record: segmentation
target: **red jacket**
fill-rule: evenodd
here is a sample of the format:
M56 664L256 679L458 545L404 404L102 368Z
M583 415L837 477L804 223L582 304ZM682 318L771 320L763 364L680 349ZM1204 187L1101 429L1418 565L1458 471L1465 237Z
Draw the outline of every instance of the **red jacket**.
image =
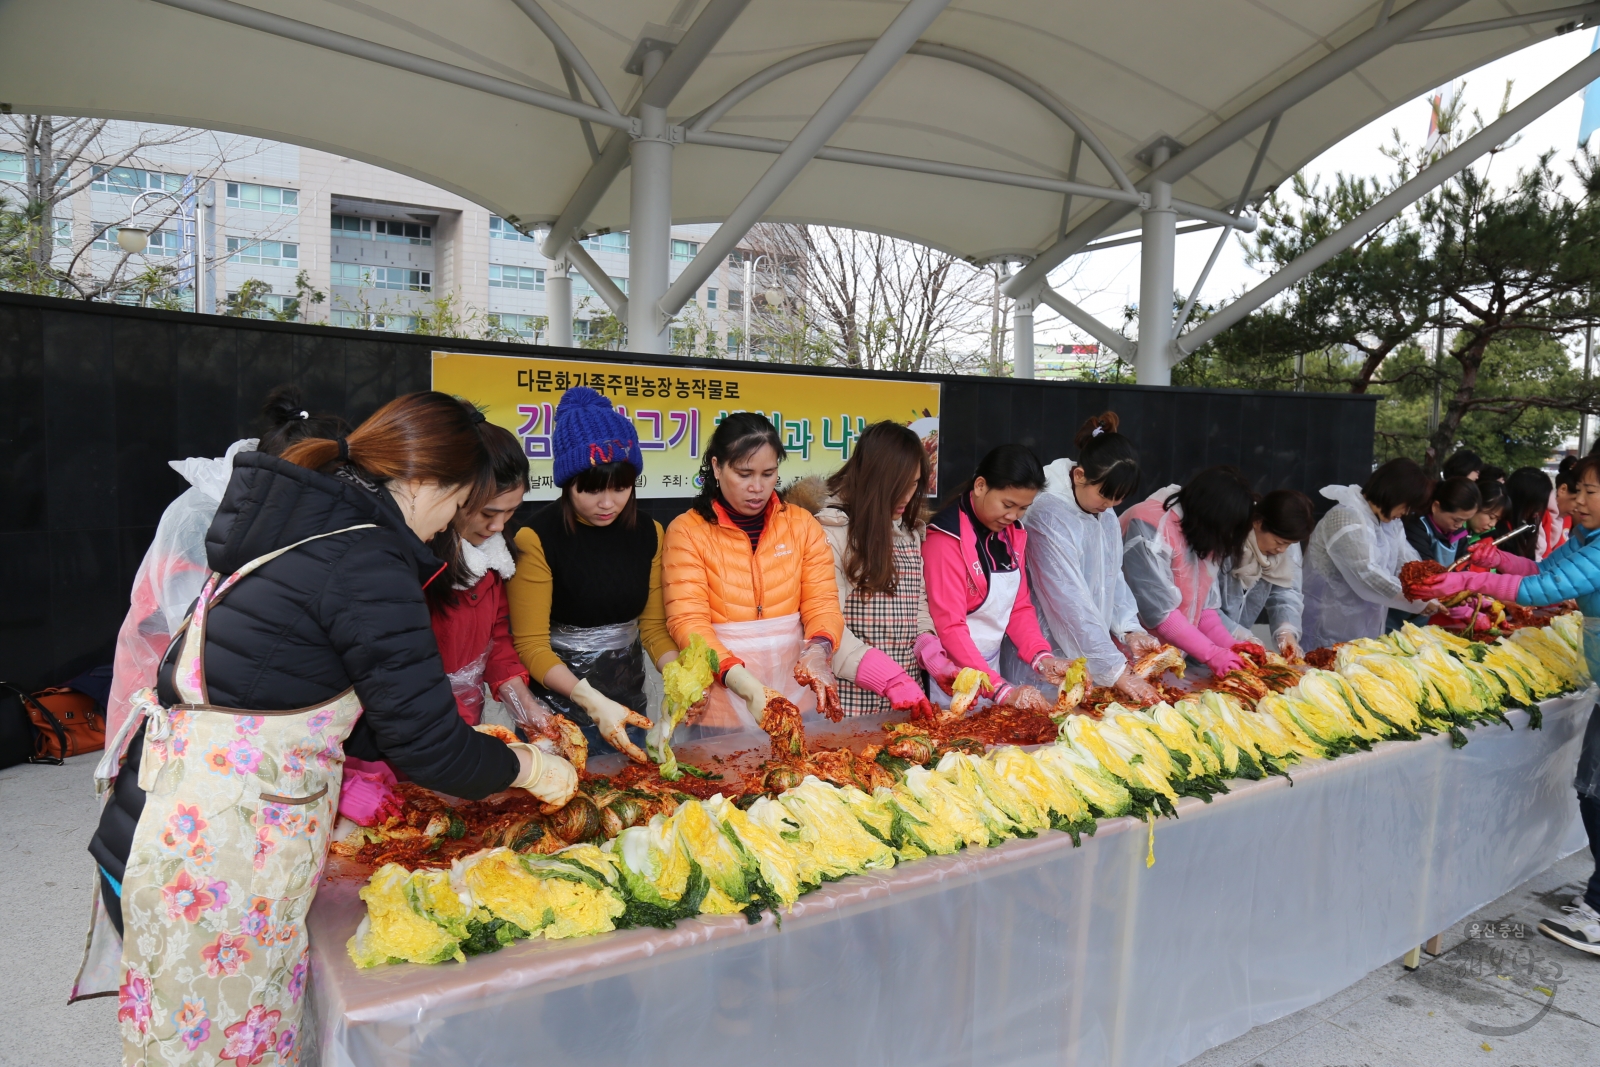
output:
M467 678L459 685L457 673L488 652L482 679L493 693L507 680L519 677L527 681L528 675L512 643L505 583L497 572L491 569L470 590L455 590L449 600L430 604L431 621L445 671L451 675L459 713L470 725L477 725L481 719L483 699L480 688L471 687Z
M965 512L951 507L930 521L922 548L929 611L939 638L948 656L959 666L985 670L996 687L1005 680L989 666L978 651L968 629L967 616L981 606L988 595L988 582L977 554L975 530ZM1017 561L1021 580L1005 632L1026 664L1051 648L1041 631L1029 591L1026 568L1026 532L1020 523L1007 528L1001 535Z

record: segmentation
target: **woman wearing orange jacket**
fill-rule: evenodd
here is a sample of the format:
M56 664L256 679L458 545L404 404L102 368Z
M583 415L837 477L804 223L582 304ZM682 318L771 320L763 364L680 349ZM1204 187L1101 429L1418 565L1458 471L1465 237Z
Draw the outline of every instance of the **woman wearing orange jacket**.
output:
M663 564L666 621L671 637L681 649L698 633L719 656L719 687L714 687L696 725L714 729L734 729L762 723L768 687L785 695L806 711L815 707L836 721L842 715L831 661L845 627L836 589L832 552L821 526L807 509L786 504L774 493L784 448L771 422L758 412L735 412L724 418L708 442L700 474L701 489L691 509L673 521L666 531Z

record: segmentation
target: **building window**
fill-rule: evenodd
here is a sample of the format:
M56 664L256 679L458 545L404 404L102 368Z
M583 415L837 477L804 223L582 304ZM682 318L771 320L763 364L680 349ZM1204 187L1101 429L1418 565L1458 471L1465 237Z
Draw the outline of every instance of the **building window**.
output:
M432 292L431 271L414 270L405 268L372 266L350 263L332 263L331 268L331 283L335 285L352 286L403 291Z
M109 168L93 166L90 189L96 191L127 195L135 195L148 191L178 192L182 186L182 176L126 167Z
M25 173L24 155L19 152L0 150L0 181L21 182Z
M531 243L538 243L538 238L522 234L510 223L498 216L491 215L489 222L489 235L491 239L498 239Z
M72 219L53 219L55 246L61 248L70 248L72 243Z
M731 311L738 311L743 309L744 305L744 294L742 290L730 289L727 292L727 309Z
M265 307L243 313L245 318L268 319L284 315L290 311L292 306L297 304L296 298L287 295L266 293L257 293L255 299ZM240 298L240 292L227 292L226 297L227 304L236 305Z
M226 207L275 213L298 214L298 190L238 182L226 182Z
M331 232L334 237L341 237L363 239L371 239L372 233L372 220L347 215L333 214L331 218Z
M418 321L415 316L393 314L377 312L335 311L331 314L331 324L338 326L394 332L409 332L415 330Z
M727 267L735 269L741 269L748 255L740 250L736 249L727 256Z
M175 231L167 230L155 230L148 233L147 238L147 246L143 253L147 256L164 257L177 257L183 254L183 244L181 235Z
M536 340L542 331L543 316L500 313L493 313L486 316L490 325L516 334L521 337Z
M227 252L231 262L277 266L298 267L298 244L273 241L259 241L230 235L226 240Z
M599 295L582 275L574 274L572 278L572 288L574 300L586 296L600 300ZM628 289L628 278L610 276L610 280L626 295Z
M374 225L374 236L376 240L415 245L431 245L431 226L388 220L375 220Z
M545 270L537 268L490 264L489 268L488 285L494 287L539 291L545 291Z
M580 243L588 250L594 252L610 252L624 254L629 253L629 234L625 231L618 233L597 234L585 239Z
M740 346L737 335L734 331L729 331L726 337L726 349L729 354L738 354Z
M709 287L706 291L706 306L708 310L713 310L717 308L718 290L713 287Z
M671 243L671 259L678 261L687 262L693 260L698 252L700 245L696 242L673 239Z
M91 242L92 249L114 252L120 254L122 250L117 242L119 227L95 221L92 225L96 235Z

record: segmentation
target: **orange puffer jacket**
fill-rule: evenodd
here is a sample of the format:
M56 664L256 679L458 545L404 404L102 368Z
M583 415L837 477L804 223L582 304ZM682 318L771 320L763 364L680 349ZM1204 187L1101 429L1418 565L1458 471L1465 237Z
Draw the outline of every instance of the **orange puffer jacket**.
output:
M767 508L766 524L753 553L746 533L733 524L719 503L712 502L718 520L715 526L693 510L678 516L667 528L663 557L663 585L668 630L680 649L698 632L720 656L720 673L740 662L712 631L712 624L768 619L799 612L806 639L823 636L839 647L844 625L836 589L832 552L821 526L807 509L781 503L775 493Z

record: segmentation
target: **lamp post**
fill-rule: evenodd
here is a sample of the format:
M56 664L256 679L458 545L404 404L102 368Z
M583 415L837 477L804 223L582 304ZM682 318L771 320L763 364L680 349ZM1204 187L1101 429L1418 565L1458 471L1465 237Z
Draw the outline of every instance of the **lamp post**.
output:
M136 195L129 209L128 216L130 221L136 218L140 210L140 202L148 197L171 199L178 210L178 217L184 221L192 222L195 236L192 254L194 277L194 310L200 313L203 289L203 206L198 183L194 190L195 205L192 214L184 212L184 201L172 193L162 190L149 190ZM150 229L141 227L118 227L117 245L129 254L143 254L147 248Z
M767 260L771 265L772 259L765 254L760 254L752 258L745 258L744 262L743 331L743 351L746 356L750 355L751 315L754 294L753 290L755 266L762 260ZM780 303L784 298L784 293L776 284L763 291L770 305Z

